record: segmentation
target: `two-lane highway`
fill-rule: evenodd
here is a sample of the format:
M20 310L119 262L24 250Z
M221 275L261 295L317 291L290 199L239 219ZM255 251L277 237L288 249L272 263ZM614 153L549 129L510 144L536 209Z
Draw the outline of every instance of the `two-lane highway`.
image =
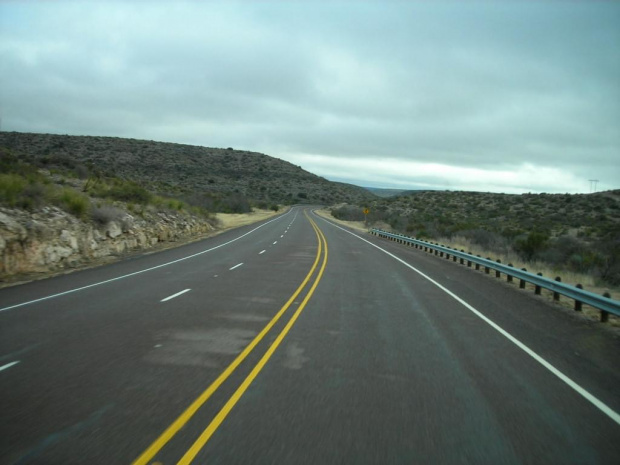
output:
M3 290L0 294L2 324L1 353L3 363L17 363L1 372L3 425L1 463L110 463L129 463L194 399L205 389L254 338L300 285L315 261L317 246L316 234L301 210L295 210L260 226L247 227L177 249L138 258L106 267Z
M103 267L0 291L0 373L2 424L0 464L132 463L149 464L198 463L620 463L620 363L618 338L474 271L368 235L358 236L300 207L268 222L238 229L201 242Z

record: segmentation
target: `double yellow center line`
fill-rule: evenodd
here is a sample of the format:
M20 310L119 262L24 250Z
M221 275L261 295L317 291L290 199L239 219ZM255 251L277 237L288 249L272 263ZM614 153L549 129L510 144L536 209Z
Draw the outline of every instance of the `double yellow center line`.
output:
M314 229L318 242L316 258L310 270L298 288L273 318L252 341L218 377L134 462L131 465L148 465L150 460L157 454L194 415L247 357L280 319L306 287L314 275L322 256L322 262L311 286L302 302L275 340L249 374L206 428L187 451L177 464L184 465L191 463L224 420L266 364L292 327L312 296L321 279L327 263L328 255L327 242L322 232L313 220L306 214L307 218Z

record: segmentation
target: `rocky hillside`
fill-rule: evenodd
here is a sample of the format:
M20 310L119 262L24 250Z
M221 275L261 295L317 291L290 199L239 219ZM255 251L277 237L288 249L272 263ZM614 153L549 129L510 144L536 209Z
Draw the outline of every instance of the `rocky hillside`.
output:
M48 169L72 169L79 177L106 176L135 181L157 193L177 197L204 195L215 196L238 194L253 202L292 204L296 203L331 204L343 202L360 203L371 201L375 196L363 188L347 184L332 182L308 172L288 162L259 153L232 149L210 148L179 144L107 137L91 137L5 132L0 132L0 148L5 148L23 160Z
M109 261L132 251L150 249L161 244L198 238L214 230L213 222L180 211L158 211L146 209L135 216L118 207L107 207L108 218L104 221L85 221L58 207L52 205L29 211L21 209L0 207L0 285L16 280L48 275L55 272Z

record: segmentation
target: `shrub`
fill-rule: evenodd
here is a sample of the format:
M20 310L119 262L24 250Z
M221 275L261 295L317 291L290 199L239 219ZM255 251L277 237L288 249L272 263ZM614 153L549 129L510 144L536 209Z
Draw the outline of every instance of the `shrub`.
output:
M61 208L79 218L84 219L89 209L90 205L89 198L71 188L62 188L56 198L56 202Z
M0 174L0 200L2 203L11 207L17 206L24 190L28 184L25 178L16 174Z
M51 196L52 189L48 186L39 182L34 182L27 185L23 191L19 204L22 208L31 209L39 207L48 202L52 195Z
M150 192L135 182L125 181L114 186L108 190L100 193L101 197L106 197L121 201L142 204L147 204L152 200L153 196Z
M346 205L342 206L342 207L332 210L332 216L337 219L345 221L364 221L365 216L361 207Z
M180 211L184 209L185 208L185 204L181 201L176 199L168 199L167 204L167 208L174 211Z
M514 247L515 251L525 260L530 261L547 247L548 240L549 238L547 234L535 231L528 234L527 238L517 240Z
M96 207L91 210L91 218L94 222L99 224L104 225L112 221L118 221L123 217L124 213L121 209L112 206L104 205L106 206Z
M219 206L218 210L224 213L246 213L252 211L251 205L246 197L240 194L232 194L222 200Z

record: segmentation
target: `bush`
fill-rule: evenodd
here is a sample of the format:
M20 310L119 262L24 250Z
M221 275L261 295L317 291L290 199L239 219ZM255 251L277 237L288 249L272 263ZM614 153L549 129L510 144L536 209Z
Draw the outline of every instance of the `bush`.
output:
M598 245L597 261L598 274L603 281L613 285L620 285L620 236L617 236Z
M61 207L61 208L79 218L84 219L90 207L90 202L88 197L70 188L63 188L57 196L56 201L57 205Z
M365 221L365 216L361 207L346 205L342 206L342 207L332 210L332 216L337 219L344 221Z
M224 213L246 213L252 211L251 205L246 197L240 194L231 194L220 202L218 210Z
M91 210L91 218L94 222L99 224L104 225L112 221L118 221L123 217L124 213L121 209L111 206L102 206L100 207L96 207Z
M185 206L184 202L181 201L176 199L168 199L167 206L168 209L175 211L179 211L184 210Z
M549 238L547 234L535 231L528 234L527 238L517 240L514 247L515 251L526 261L530 261L541 252L546 249Z
M152 200L153 196L150 192L135 182L124 181L115 185L106 191L105 190L99 193L100 196L110 198L121 201L142 204L147 204Z
M28 184L27 180L22 176L15 174L0 174L0 201L4 204L13 207L18 206L18 202L21 200L23 191L25 190Z
M33 209L41 206L48 202L52 195L52 189L49 187L39 182L35 182L27 185L25 189L23 190L20 205L23 209Z

